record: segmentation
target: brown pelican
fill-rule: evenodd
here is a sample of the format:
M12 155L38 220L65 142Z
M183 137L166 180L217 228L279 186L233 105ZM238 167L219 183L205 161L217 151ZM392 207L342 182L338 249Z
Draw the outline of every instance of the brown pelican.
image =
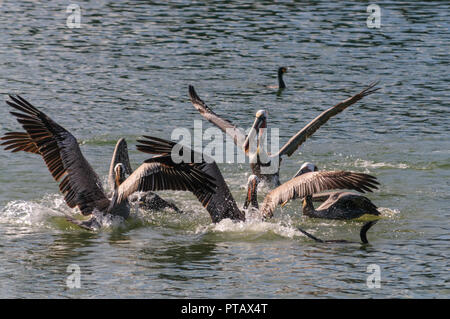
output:
M253 173L262 179L268 181L276 186L280 185L279 176L279 172L281 161L284 156L291 156L298 148L308 138L332 117L336 115L366 96L375 92L380 88L373 88L379 82L374 82L357 94L339 103L323 112L292 137L276 154L268 154L264 148L264 143L260 143L262 139L262 135L267 125L267 112L263 110L259 110L256 114L256 118L248 136L247 136L238 128L230 122L222 118L212 111L200 98L197 94L193 86L189 86L189 93L192 104L200 113L203 117L218 127L224 132L231 136L234 142L250 159L250 166ZM274 168L275 172L266 173L262 170L266 167ZM250 145L254 145L254 138L256 138L256 150L250 149Z
M378 184L375 177L363 173L343 171L323 171L319 172L309 172L294 178L271 191L266 196L260 210L263 219L272 217L275 207L287 200L302 197L327 190L338 189L352 189L360 192L371 191ZM217 165L212 159L207 157L203 154L199 154L184 146L181 148L184 158L185 152L190 153L191 158L201 159L201 163L192 164L215 179L216 187L215 193L211 195L211 199L207 202L202 200L203 190L194 193L202 202L209 213L214 223L218 222L225 218L243 221L245 220L245 214L238 207ZM177 143L158 138L149 136L144 136L139 142L137 149L143 152L165 156L172 154L173 150L180 149L175 147ZM256 189L259 179L256 175L254 178L249 178L247 199L244 205L247 208L250 202L257 205L256 194Z
M257 198L257 188L259 183L259 179L256 175L252 175L248 178L247 191L247 196L244 205L244 209L247 209L250 204L252 209L259 209ZM288 191L286 188L282 188L284 184L277 188L267 195L262 208L261 211L266 209L267 205L273 205L273 198L268 196L270 195L277 198L281 195L277 195L277 193L282 193ZM299 227L297 227L302 233L317 242L326 243L351 243L345 240L322 240L316 237ZM362 225L360 232L360 236L362 243L367 244L368 242L366 235L367 231L378 221L371 221ZM371 183L373 188L376 188L375 184L378 184L373 176L371 179L373 180ZM265 218L272 217L272 212L266 214ZM314 179L322 179L317 173ZM312 197L312 195L308 195L305 197ZM310 172L318 171L313 169ZM308 163L306 164L313 165ZM306 171L303 173L307 173ZM294 197L296 196L294 193Z
M167 208L169 208L178 213L183 213L175 204L168 202L162 198L157 194L153 192L147 191L149 192L138 192L131 194L128 198L129 203L137 203L139 207L148 210L161 210ZM127 175L131 175L133 171L130 164L127 143L125 138L120 138L116 144L111 162L109 171L108 176L108 181L109 189L113 192L115 188L116 180L115 169L116 165L120 163L124 165L124 170Z
M314 208L312 195L307 195L303 200L303 205L302 209L303 215L316 218L337 219L352 219L360 217L365 214L379 216L380 214L376 207L367 197L357 194L349 192L334 192L321 197L321 199L325 201L316 209ZM311 163L304 163L295 176L300 176L309 172L319 171L316 165Z
M265 197L263 203L259 209L263 218L269 218L273 216L273 212L276 207L281 204L283 206L287 201L298 198L309 197L312 203L312 195L328 190L337 189L351 189L363 193L367 191L372 193L372 189L377 189L378 182L376 181L376 177L362 173L346 171L308 171L293 178L269 192ZM251 175L249 179L247 197L246 203L252 203L252 207L259 208L253 203L257 202L257 186L260 180L256 175Z
M182 148L183 153L186 152L191 153L191 158L201 159L201 163L192 163L193 166L212 177L215 181L216 186L214 194L209 194L207 190L201 188L193 192L209 213L213 223L219 222L223 219L228 218L232 220L241 221L245 221L245 213L239 209L220 171L215 161L203 154L199 154L185 147ZM149 136L143 136L143 138L138 141L137 149L145 153L154 154L161 156L170 156L176 143L171 141ZM209 200L205 200L205 196L209 196Z
M69 217L69 220L87 229L96 229L101 226L103 217L119 216L126 219L129 214L128 196L137 191L176 190L180 190L203 193L202 200L208 201L213 193L216 186L211 177L192 165L184 163L177 164L173 162L170 156L157 156L147 160L125 180L125 166L121 163L117 163L114 167L115 181L113 197L109 200L97 175L83 155L76 139L72 134L21 97L9 95L11 100L5 102L17 111L9 112L15 116L26 132L14 132L6 133L2 139L6 150L31 152L41 155L54 179L60 183L59 188L62 193L67 204L71 208L78 207L83 215L92 215L88 221L79 221Z

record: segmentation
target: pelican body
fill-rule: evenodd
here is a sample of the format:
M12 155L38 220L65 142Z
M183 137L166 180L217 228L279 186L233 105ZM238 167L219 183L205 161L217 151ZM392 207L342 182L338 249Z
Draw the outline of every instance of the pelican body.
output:
M292 137L279 151L274 154L270 154L264 149L264 145L262 137L267 127L267 119L268 115L265 110L260 110L256 113L254 122L248 136L229 121L224 119L212 111L206 104L197 94L193 86L189 85L189 94L192 104L200 113L203 117L218 127L232 138L235 143L250 159L250 166L253 174L257 176L262 180L267 181L272 186L280 186L279 173L280 165L284 156L290 156L312 135L331 118L366 96L375 92L380 88L374 88L377 83L376 81L360 92L328 109L323 112ZM265 169L270 166L269 170Z
M377 216L381 215L376 206L366 197L358 194L347 192L335 192L329 196L327 200L316 209L314 207L312 197L311 195L306 196L303 201L302 211L303 215L314 218L337 219L351 219L358 218L366 214Z
M309 195L327 190L338 189L352 189L360 192L371 191L378 184L375 177L364 173L341 171L318 172L307 172L290 180L279 186L267 194L259 210L261 219L267 219L272 217L274 209L280 204L288 200L296 198L302 198ZM214 178L216 184L216 188L209 201L202 201L203 191L193 192L202 202L204 207L207 209L214 223L219 222L223 219L228 218L237 221L245 221L245 213L239 209L216 163L211 158L207 158L204 154L198 154L184 146L182 148L183 152L192 152L191 158L202 158L204 162L192 164L197 168ZM146 139L138 140L141 144L136 147L143 152L165 156L172 153L172 149L178 144L163 139L149 136L143 136ZM244 210L250 206L258 208L257 195L257 187L260 180L256 175L251 175L248 180L247 198L244 204Z
M110 190L113 191L120 183L126 179L125 176L121 176L119 181L117 180L118 176L115 168L118 164L122 164L121 169L121 173L123 172L128 175L131 175L133 171L129 159L127 143L125 138L120 138L116 144L112 158L108 175L108 183ZM132 194L127 198L130 204L137 204L139 208L147 210L156 210L156 211L168 208L178 213L183 213L176 205L165 200L155 193L150 191L146 192L137 192ZM110 197L113 195L111 191Z
M380 214L375 205L366 197L359 194L348 192L336 192L320 196L322 200L326 200L316 209L314 207L312 195L304 196L302 208L303 215L314 218L335 219L351 219L358 218L365 214L379 216ZM312 163L304 163L294 177L300 176L309 172L318 172L318 167Z
M129 216L130 208L128 197L138 191L175 190L180 190L203 193L203 200L208 201L216 186L212 178L192 165L182 163L178 164L174 163L170 156L156 156L147 160L125 180L125 174L126 166L122 163L117 163L120 159L113 163L114 190L111 200L107 195L98 176L89 163L84 157L74 136L44 113L32 105L22 97L9 95L11 100L5 102L14 109L13 114L26 132L8 132L2 138L5 149L13 152L24 151L41 155L48 169L53 177L59 184L59 188L67 205L72 208L77 207L83 215L92 217L86 221L80 221L68 216L68 220L82 227L92 230L97 229L103 217L117 217L125 219Z

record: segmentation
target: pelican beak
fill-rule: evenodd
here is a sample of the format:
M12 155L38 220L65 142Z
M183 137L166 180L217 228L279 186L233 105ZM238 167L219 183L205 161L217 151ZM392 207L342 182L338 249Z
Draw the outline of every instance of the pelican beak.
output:
M254 138L259 132L261 128L266 128L267 124L266 121L266 117L264 113L262 113L258 112L256 116L255 120L249 133L245 141L244 142L244 149L245 153L248 153L250 145L250 140L253 140Z
M116 188L120 186L123 182L125 179L125 173L123 169L123 165L121 164L117 164L115 167L115 184Z
M115 177L115 181L116 187L119 187L121 183L120 184L120 180L121 168L119 167L116 168Z
M293 178L297 177L307 172L310 172L308 171L303 170L305 169L301 169L298 171L297 172L294 176Z
M247 193L247 197L244 204L244 209L247 209L250 203L257 207L257 190L258 182L256 178L252 180L251 181L248 185Z

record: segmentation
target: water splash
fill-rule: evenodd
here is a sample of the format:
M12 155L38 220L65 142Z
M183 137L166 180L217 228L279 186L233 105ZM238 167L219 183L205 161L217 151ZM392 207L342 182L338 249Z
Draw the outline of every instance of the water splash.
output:
M276 235L285 238L291 239L297 237L301 237L305 236L292 224L292 221L289 217L282 220L278 220L274 222L261 221L260 217L256 215L252 216L248 216L245 222L236 222L229 219L225 219L216 224L200 225L195 229L194 233L198 234L213 233L228 233L241 234L244 236L249 238L255 235L262 236L267 234L272 235Z
M378 207L378 211L380 212L382 217L388 218L392 218L396 217L400 215L400 210L396 209L387 208L383 207Z
M54 195L47 195L41 200L37 202L18 200L9 202L0 212L0 223L5 223L18 225L37 226L49 226L49 218L56 217L62 217L66 215L62 208L66 206L62 196Z
M404 163L400 163L396 164L382 162L378 163L375 162L370 160L356 159L354 163L354 166L358 167L367 168L391 168L406 169L410 167L408 165Z

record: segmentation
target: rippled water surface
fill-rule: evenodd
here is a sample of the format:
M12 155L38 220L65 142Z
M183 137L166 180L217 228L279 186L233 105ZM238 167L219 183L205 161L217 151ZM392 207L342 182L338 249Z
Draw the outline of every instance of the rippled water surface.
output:
M180 215L169 212L135 211L128 224L91 233L64 223L63 214L77 214L66 206L41 158L29 154L0 151L0 297L53 297L72 298L125 297L292 298L315 297L386 298L449 297L449 209L450 191L449 92L449 2L377 2L381 8L381 29L368 29L366 4L355 2L288 1L232 2L190 3L186 1L163 2L141 1L81 1L81 28L68 29L66 5L58 1L49 2L0 0L0 91L4 100L9 92L22 94L78 138L84 155L105 181L115 141L122 136L128 140L132 164L135 168L148 156L135 150L135 141L142 133L168 138L176 126L191 129L201 117L188 100L187 87L192 83L209 106L241 127L249 128L258 109L268 110L270 127L279 128L282 144L324 109L353 94L374 80L380 80L381 90L334 117L281 166L281 180L287 180L305 160L316 163L322 170L345 169L377 175L382 187L368 197L381 209L383 217L368 234L370 245L350 244L325 245L311 242L295 228L300 225L320 238L358 241L361 221L312 220L301 216L300 200L275 211L275 218L267 222L230 223L227 219L213 226L206 211L190 193L164 192L160 195L175 202L188 213ZM251 169L245 164L220 164L221 170L240 206L243 202L246 181ZM0 120L0 135L20 128L4 103ZM67 267L72 264L80 265L81 289L71 289L66 287ZM276 84L276 68L287 65L286 90L280 95L266 86ZM377 264L381 272L381 288L367 288L367 266ZM212 126L204 120L203 130ZM260 202L267 191L261 189Z

